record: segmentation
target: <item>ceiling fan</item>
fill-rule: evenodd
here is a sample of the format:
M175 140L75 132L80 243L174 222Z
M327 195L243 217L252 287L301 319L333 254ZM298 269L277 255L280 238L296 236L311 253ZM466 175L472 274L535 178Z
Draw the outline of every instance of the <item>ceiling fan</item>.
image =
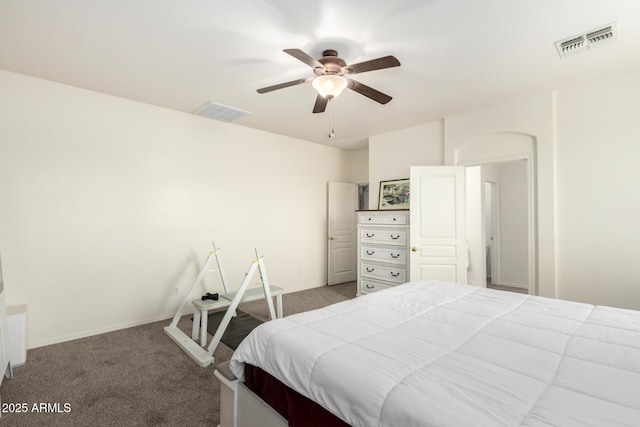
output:
M311 82L318 93L312 113L321 113L325 111L328 101L338 96L344 89L348 88L381 104L388 104L392 97L355 80L346 78L349 75L400 66L398 59L391 55L351 65L347 65L345 61L338 57L337 51L330 49L323 51L323 57L316 60L300 49L284 49L284 52L290 55L313 68L314 76L274 85L258 89L257 92L261 94L305 83Z

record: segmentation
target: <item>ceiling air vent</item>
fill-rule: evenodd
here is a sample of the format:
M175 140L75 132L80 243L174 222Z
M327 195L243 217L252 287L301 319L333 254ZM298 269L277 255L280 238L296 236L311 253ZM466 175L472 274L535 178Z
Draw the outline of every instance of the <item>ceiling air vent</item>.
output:
M228 106L210 101L205 104L194 111L193 114L217 120L228 122L232 121L238 118L251 113L247 111Z
M587 50L605 45L618 39L617 23L612 23L603 27L559 41L555 43L556 48L561 58L573 55Z

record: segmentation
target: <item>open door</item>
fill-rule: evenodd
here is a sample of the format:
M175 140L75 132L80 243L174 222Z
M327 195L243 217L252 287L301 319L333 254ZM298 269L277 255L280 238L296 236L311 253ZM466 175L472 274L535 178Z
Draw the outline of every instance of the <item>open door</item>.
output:
M465 240L465 168L461 166L411 166L410 179L411 202L410 207L410 280L427 279L461 283L466 283L466 272L467 254Z
M356 280L357 272L356 229L356 211L358 207L358 188L356 184L337 182L329 182L328 187L328 286Z

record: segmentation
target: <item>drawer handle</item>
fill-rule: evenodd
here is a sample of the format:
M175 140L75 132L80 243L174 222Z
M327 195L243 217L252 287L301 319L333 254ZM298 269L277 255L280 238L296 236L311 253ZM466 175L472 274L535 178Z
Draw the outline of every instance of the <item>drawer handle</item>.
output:
M369 238L374 237L375 235L375 233L366 233L366 237Z
M369 289L373 289L374 287L374 286L367 284L366 283L366 288Z
M374 268L372 268L368 267L366 269L367 272L372 272L376 269Z
M390 256L395 259L399 258L400 256L399 252L398 254L396 254L390 253Z
M390 235L391 239L396 240L400 238L400 235L395 235L395 236L392 234Z
M390 271L391 276L396 277L398 277L400 274L400 272L395 272L397 273L391 272Z
M394 216L393 221L396 221L396 218Z
M366 251L367 255L372 255L376 252L374 251L367 251L369 250Z

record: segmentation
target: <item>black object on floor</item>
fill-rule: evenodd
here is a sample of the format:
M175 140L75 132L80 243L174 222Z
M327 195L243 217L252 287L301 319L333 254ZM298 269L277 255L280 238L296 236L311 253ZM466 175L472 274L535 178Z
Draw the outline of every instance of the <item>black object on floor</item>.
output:
M221 342L234 350L238 347L241 341L254 329L264 322L240 310L236 310L237 316L233 317L230 322L221 339ZM209 334L214 335L226 312L226 310L210 313L208 318L207 329Z

